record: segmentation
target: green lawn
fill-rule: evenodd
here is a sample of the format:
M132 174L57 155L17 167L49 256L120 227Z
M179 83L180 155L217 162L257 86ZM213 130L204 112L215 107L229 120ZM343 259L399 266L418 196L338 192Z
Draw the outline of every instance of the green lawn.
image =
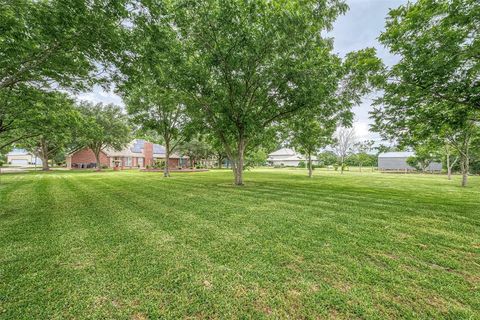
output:
M315 178L309 181L304 170L263 170L246 172L247 187L231 187L231 172L176 173L169 179L162 178L161 173L119 172L68 172L5 174L0 177L0 319L114 318L119 319L186 318L368 318L374 319L397 318L480 318L480 177L472 177L468 189L459 188L459 176L450 182L443 176L361 173L316 172Z

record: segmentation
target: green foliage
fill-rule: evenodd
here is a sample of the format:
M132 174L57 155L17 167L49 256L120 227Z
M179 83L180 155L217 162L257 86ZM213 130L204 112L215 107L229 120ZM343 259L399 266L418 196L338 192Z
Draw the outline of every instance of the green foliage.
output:
M193 138L189 141L182 143L179 148L179 152L183 155L188 157L192 165L200 161L208 159L213 153L211 146L204 140L202 136L197 137Z
M349 156L345 159L345 163L349 166L356 166L360 167L365 166L376 166L377 164L377 157L376 155L364 153L360 153L356 153Z
M244 168L247 169L253 168L258 166L262 166L266 165L268 157L268 155L264 148L259 147L261 148L258 148L254 151L248 152L246 156Z
M472 146L472 140L478 127L480 94L479 83L480 73L478 54L480 47L478 26L480 22L480 3L476 0L423 0L410 3L391 10L386 23L386 29L380 36L380 42L390 49L392 53L400 57L399 62L385 73L385 82L382 87L384 95L375 102L377 106L372 114L375 121L374 129L388 139L394 139L403 145L414 145L425 140L448 140L452 147L456 149L462 158L460 162L464 178L462 185L466 185L468 173L469 150Z
M15 0L2 3L0 11L0 57L0 91L7 88L22 90L27 89L21 86L33 87L44 86L49 87L53 83L64 88L86 89L95 81L102 81L101 77L94 76L107 64L115 61L122 44L121 37L122 29L119 22L129 14L124 6L127 1L118 1L114 4L110 1L97 0L87 1L76 0L64 1L59 0L43 1Z
M87 102L83 102L77 107L81 113L83 118L84 124L79 130L78 135L76 140L77 148L82 148L86 147L91 149L95 154L97 158L97 163L99 164L99 158L100 151L106 148L110 148L116 150L120 150L124 147L131 141L130 128L127 122L127 118L122 112L120 107L114 105L92 104Z
M297 167L301 168L305 168L306 165L305 160L304 162L303 160L299 162L297 166Z
M36 109L29 109L28 118L23 123L23 127L18 129L25 137L18 145L37 155L42 161L44 170L48 170L49 160L63 155L66 149L72 142L76 133L83 125L81 116L79 112L74 106L74 102L65 94L57 92L52 92L47 94L39 95L35 105Z
M318 108L349 109L349 104L358 102L363 90L353 90L364 86L362 78L369 77L369 66L375 65L373 50L366 50L348 55L345 64L332 52L332 41L322 37L323 32L331 28L337 16L346 11L347 7L343 1L323 1L321 5L313 0L298 2L241 1L237 0L220 2L212 0L194 1L180 0L169 3L146 2L134 22L142 37L146 34L150 45L140 48L156 64L155 69L165 65L166 77L174 78L177 88L168 88L173 91L180 89L191 117L200 126L216 135L235 168L236 183L241 185L244 156L272 135L272 128L301 110ZM152 47L153 55L148 51Z
M333 165L337 163L337 156L331 151L326 151L319 153L317 156L318 161L325 166Z
M23 130L28 127L43 124L34 122L37 118L39 100L44 101L44 97L59 89L75 91L90 89L94 83L106 84L109 72L105 72L118 57L118 53L123 50L121 37L123 27L121 22L129 14L124 5L127 1L116 1L94 0L90 1L76 0L67 1L59 0L40 1L14 0L1 2L0 9L0 149L33 136Z

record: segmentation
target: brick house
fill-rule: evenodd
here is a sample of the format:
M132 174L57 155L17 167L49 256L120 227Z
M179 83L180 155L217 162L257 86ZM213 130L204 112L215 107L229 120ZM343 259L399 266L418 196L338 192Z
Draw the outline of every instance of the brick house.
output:
M140 139L135 139L126 147L119 151L108 149L103 150L100 154L100 159L101 165L112 168L119 167L123 169L134 168L143 168L154 165L157 161L165 161L165 147ZM96 168L96 160L93 150L85 148L74 152L66 156L67 169L79 169ZM188 159L174 153L170 155L169 164L169 168L188 167Z

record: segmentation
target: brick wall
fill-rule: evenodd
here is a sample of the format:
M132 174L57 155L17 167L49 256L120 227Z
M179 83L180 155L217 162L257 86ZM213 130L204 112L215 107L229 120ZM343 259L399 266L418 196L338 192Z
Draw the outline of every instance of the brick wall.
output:
M96 160L94 152L90 149L83 149L79 151L70 156L70 164L72 168L75 168L74 164L78 164L83 163L83 164L94 163L96 162ZM109 159L106 155L105 153L101 152L100 155L100 161L102 165L106 165L110 167Z
M179 167L179 159L174 159L170 158L169 161L169 168L175 169L175 168Z

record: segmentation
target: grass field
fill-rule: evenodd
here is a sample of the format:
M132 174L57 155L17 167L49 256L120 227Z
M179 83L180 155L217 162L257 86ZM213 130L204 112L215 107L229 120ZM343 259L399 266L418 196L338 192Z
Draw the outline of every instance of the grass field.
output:
M468 189L459 188L459 176L452 183L442 176L360 173L316 172L315 178L309 181L304 170L264 170L246 172L246 187L232 187L230 171L175 174L169 179L161 178L161 173L119 172L68 172L5 174L0 177L0 319L112 318L117 319L194 318L323 318L346 319L425 318L480 319L480 177L472 177Z

